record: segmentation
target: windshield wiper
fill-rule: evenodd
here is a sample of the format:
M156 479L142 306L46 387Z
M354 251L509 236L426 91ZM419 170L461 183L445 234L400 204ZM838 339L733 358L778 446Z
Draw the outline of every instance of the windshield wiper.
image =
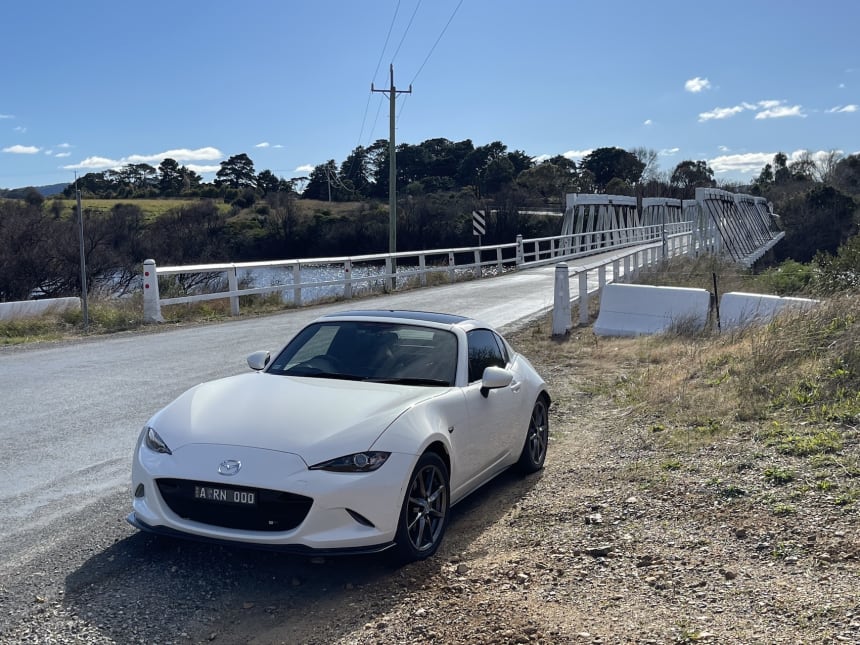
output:
M444 380L438 379L411 377L393 377L391 378L367 378L366 381L375 383L392 384L404 385L425 386L447 387L451 386L449 382Z

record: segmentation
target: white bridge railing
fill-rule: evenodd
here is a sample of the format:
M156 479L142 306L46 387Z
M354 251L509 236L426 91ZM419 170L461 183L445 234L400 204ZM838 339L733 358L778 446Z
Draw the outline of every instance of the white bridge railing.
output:
M689 250L690 226L673 225L671 234L664 226L654 225L627 231L622 235L601 236L591 232L532 239L517 238L515 243L477 247L467 247L355 256L176 266L157 266L155 260L146 260L143 265L144 319L148 322L163 321L162 306L229 298L232 316L240 314L240 297L281 292L297 307L303 304L306 292L334 286L345 300L376 290L389 291L416 286L427 286L436 274L445 282L500 274L506 271L528 268L640 245L666 242ZM160 298L159 279L176 275L177 283L198 283L192 292L180 296ZM264 286L243 286L243 276L261 268L279 274L276 284Z

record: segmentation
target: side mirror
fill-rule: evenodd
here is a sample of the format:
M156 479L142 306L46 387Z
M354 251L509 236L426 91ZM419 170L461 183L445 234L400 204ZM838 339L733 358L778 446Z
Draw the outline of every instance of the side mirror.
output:
M246 358L249 366L252 370L259 371L265 368L268 364L271 358L270 352L266 350L258 351L251 354Z
M514 375L511 371L495 366L488 366L484 371L482 378L481 394L486 398L492 389L497 389L509 386L513 380Z

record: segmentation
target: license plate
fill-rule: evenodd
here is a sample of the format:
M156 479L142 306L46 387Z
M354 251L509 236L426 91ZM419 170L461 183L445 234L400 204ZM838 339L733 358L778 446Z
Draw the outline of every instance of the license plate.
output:
M238 490L218 487L200 486L195 485L194 490L194 498L198 500L203 500L216 503L237 505L242 506L256 506L256 491Z

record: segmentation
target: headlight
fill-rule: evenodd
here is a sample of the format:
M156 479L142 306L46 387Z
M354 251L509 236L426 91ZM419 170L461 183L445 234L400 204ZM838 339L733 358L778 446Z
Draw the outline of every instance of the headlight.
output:
M144 428L144 444L151 450L156 452L170 455L172 452L170 449L154 428L148 426Z
M351 454L310 466L310 470L322 470L338 472L369 472L374 471L381 467L392 453L377 451L370 451Z

